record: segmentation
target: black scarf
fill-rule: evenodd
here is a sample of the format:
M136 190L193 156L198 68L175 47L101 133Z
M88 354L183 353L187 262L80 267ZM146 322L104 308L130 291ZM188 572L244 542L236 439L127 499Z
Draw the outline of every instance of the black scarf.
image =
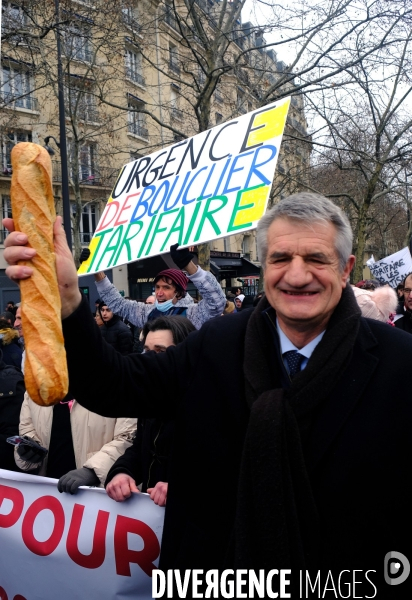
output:
M251 410L244 446L240 472L234 536L234 568L261 569L292 569L292 573L316 566L319 546L319 521L302 450L301 434L308 431L320 405L332 391L350 361L360 322L360 310L349 285L343 292L342 297L329 322L325 334L313 353L305 369L294 378L290 389L282 390L280 382L281 366L273 358L273 336L262 312L270 306L264 297L251 316L246 330L244 366L246 398ZM273 318L277 317L272 309Z

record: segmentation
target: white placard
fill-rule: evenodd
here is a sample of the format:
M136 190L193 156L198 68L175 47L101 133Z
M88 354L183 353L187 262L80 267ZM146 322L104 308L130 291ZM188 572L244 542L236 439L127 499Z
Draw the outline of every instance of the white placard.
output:
M271 188L291 98L285 98L208 130L125 165L120 174L90 243L90 257L80 265L79 275L90 274L116 266L168 252L171 245L177 243L183 248L256 228L258 221L265 212Z
M406 275L412 272L412 258L409 249L406 247L401 250L376 262L372 262L368 261L367 264L374 278L383 283L388 283L392 288L396 288L397 285L402 282Z

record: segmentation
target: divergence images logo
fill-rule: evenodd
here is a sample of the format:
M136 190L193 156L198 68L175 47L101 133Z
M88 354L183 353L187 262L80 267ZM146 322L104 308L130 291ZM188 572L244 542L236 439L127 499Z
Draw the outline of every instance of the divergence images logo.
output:
M398 585L404 582L408 577L410 573L410 563L406 556L401 553L394 551L386 553L384 560L384 578L386 583L390 585Z

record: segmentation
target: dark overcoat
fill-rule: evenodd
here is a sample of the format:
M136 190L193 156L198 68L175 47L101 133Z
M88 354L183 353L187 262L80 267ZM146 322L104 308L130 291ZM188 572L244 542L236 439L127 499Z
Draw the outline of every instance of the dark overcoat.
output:
M84 302L63 324L68 360L71 391L78 401L91 410L109 417L152 417L175 420L175 442L170 478L160 568L219 568L223 565L234 521L239 470L249 411L245 400L243 366L245 330L252 311L213 319L179 345L171 348L165 353L121 356L102 343L99 331ZM410 556L411 506L410 473L412 429L412 336L385 324L362 318L360 328L350 361L316 418L305 446L305 459L321 521L321 552L318 569L343 569L376 570L379 583L383 578L383 564L385 553L396 550ZM91 373L113 374L103 378L83 377L86 363ZM79 334L84 342L78 347Z

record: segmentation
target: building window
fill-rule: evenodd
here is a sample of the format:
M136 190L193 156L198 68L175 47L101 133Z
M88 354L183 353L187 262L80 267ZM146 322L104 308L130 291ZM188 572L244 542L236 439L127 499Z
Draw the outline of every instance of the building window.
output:
M66 114L75 120L78 120L92 122L98 122L98 115L95 102L95 98L90 91L88 91L83 85L76 85L78 82L72 79L69 85L65 87Z
M223 117L221 113L216 112L215 115L215 121L216 125L218 125L223 122Z
M9 33L26 28L28 24L27 16L22 7L13 2L3 0L2 5L2 12L1 27L3 35L8 34L8 41L17 42L27 42L23 36L19 34L14 35L10 37Z
M138 16L137 7L134 7L132 2L123 1L122 14L123 22L135 31L139 31L139 20Z
M223 97L220 83L219 85L216 85L215 91L214 93L215 101L221 104L222 102L223 104Z
M91 62L92 60L91 38L89 29L80 23L72 23L63 33L63 50L67 57L73 59L82 61Z
M3 65L1 71L1 98L4 103L10 105L15 108L24 108L30 110L35 110L36 108L35 101L32 95L33 86L30 71L26 68L18 66Z
M241 251L245 258L249 259L250 261L250 236L248 235L244 235L242 242L242 246Z
M2 218L12 218L11 201L10 197L7 195L2 195L1 199L2 201ZM0 229L0 243L3 244L5 239L7 236L9 232L5 229Z
M9 42L16 43L27 43L27 40L24 35L18 34L10 36L10 33L21 30L27 27L27 15L22 9L22 7L13 2L3 0L2 5L2 14L1 23L2 37L7 35Z
M138 136L146 140L148 139L148 130L146 126L146 114L139 111L145 108L145 103L137 98L135 99L129 95L128 106L128 132Z
M77 165L78 167L78 173L79 183L93 185L98 182L98 178L96 166L96 157L97 153L95 144L85 144L79 148L78 161ZM68 140L68 151L70 166L70 173L73 178L75 171L74 167L76 163L74 153L74 147L72 142Z
M80 224L80 236L82 244L89 244L91 240L96 229L97 224L98 220L98 208L96 204L91 203L84 206L82 212Z
M174 44L169 44L169 68L174 72L178 74L180 74L180 68L179 61L178 50L177 46L173 45Z
M172 87L171 92L170 108L171 110L171 117L178 120L182 120L183 118L183 113L181 109L180 108L180 95L177 90Z
M142 74L142 54L131 51L133 50L126 49L125 61L126 63L126 76L134 82L140 85L144 86L145 82L144 78Z
M167 24L171 27L177 31L179 31L178 22L177 24L176 14L170 1L166 1L165 3L164 14L164 19Z
M79 157L80 177L81 182L86 183L92 184L96 182L96 146L93 144L86 144L80 147Z
M31 132L14 132L5 135L2 140L1 157L1 163L2 171L3 175L12 175L11 158L11 152L13 148L17 143L22 142L32 142L32 136Z

